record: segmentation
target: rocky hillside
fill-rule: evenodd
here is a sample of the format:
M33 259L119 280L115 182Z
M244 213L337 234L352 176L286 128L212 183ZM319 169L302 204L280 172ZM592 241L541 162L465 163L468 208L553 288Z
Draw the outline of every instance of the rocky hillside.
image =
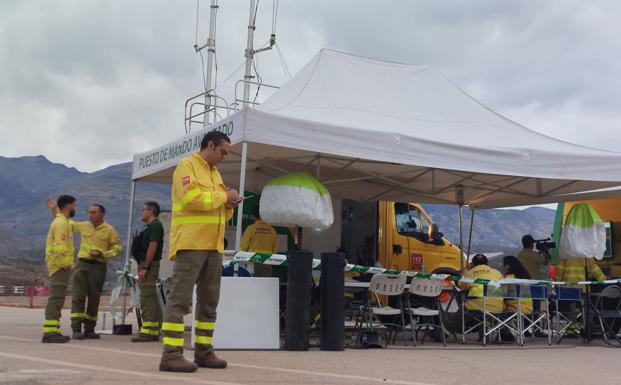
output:
M95 202L103 205L107 209L106 220L115 227L124 241L127 235L131 167L129 163L116 165L93 173L83 173L60 164L52 163L43 156L35 157L9 158L0 157L0 276L10 266L20 265L29 266L41 266L44 258L45 239L51 218L51 214L44 202L45 197L55 197L64 193L75 196L79 201L75 220L87 220L87 210L89 203ZM167 185L139 183L136 193L136 202L151 200L168 202L170 195L170 189ZM122 266L122 256L116 258L110 271ZM20 280L12 273L12 279ZM136 213L141 208L137 206ZM134 224L139 225L139 220ZM14 268L9 269L14 273Z

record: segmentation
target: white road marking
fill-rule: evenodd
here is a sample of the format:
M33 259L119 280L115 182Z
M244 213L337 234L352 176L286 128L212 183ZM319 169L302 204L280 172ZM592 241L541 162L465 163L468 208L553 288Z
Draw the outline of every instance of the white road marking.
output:
M81 363L76 363L35 357L10 353L0 352L0 357L42 363L52 365L63 366L93 371L114 373L122 375L161 380L171 380L183 382L212 385L242 385L237 383L205 380L198 378L193 378L174 376L169 375L165 373L151 373L129 370L117 369L98 366Z
M341 374L326 372L297 369L291 369L265 366L234 363L229 362L229 367L237 367L246 369L261 370L285 373L343 379L372 382L377 382L386 384L405 385L438 385L436 384L399 380L395 380L384 378L378 378L355 375ZM147 353L97 347L74 344L70 344L56 345L65 348L70 348L94 351L107 352L118 354L122 354L145 357L160 358L160 354ZM28 342L38 342L36 340L0 335L0 339Z
M84 373L80 371L61 369L57 369L53 368L51 369L27 369L16 371L4 372L0 372L0 383L12 383L29 380L38 379L59 379Z
M382 378L376 378L356 375L338 374L325 372L305 370L280 368L261 366L242 364L229 364L232 366L240 367L240 368L268 370L286 373L299 374L304 374L312 376L321 376L335 378L355 380L371 382L376 382L388 384L407 385L438 385L427 383L398 380L394 380Z

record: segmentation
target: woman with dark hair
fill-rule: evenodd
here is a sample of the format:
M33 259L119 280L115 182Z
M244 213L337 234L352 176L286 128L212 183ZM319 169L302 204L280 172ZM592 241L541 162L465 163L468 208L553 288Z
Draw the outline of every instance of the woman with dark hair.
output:
M524 279L531 279L531 276L518 259L513 256L505 256L503 259L503 272L505 278ZM533 310L533 305L530 296L530 286L521 286L520 295L520 310L522 314L532 314ZM507 299L505 302L505 310L515 312L517 307L515 300ZM516 285L507 285L507 298L516 297Z
M531 279L531 277L527 270L517 258L513 256L505 256L503 259L504 273L506 277L509 273L514 276L511 278L524 279Z

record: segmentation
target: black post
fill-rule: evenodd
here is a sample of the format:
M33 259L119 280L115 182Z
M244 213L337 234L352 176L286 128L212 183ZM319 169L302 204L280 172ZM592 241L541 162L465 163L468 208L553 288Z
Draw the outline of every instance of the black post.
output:
M312 283L312 266L313 254L309 251L295 250L288 253L287 297L286 304L285 345L285 350L294 351L305 351L309 349L310 311Z
M337 253L322 253L321 258L321 280L320 284L321 302L321 324L320 349L330 351L343 351L345 346L345 330L344 319L345 315L344 286L344 274L345 260L343 254Z
M586 336L585 337L586 343L591 343L592 339L592 330L591 307L591 300L590 296L591 296L590 286L588 283L586 286L585 298L583 303L585 304L584 312L585 322L585 332ZM588 259L586 258L584 259L585 263L584 267L585 275L585 281L589 281L590 275L588 263Z

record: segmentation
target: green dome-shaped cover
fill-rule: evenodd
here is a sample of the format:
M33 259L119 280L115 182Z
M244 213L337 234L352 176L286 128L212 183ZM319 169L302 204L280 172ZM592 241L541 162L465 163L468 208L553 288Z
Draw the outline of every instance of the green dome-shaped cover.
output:
M605 227L596 211L590 204L584 203L573 205L567 216L562 232L559 248L559 257L564 258L591 258L602 259L606 246L606 232Z
M331 197L327 189L313 176L307 172L298 172L280 176L267 183L261 195L260 204L260 214L262 219L269 224L281 226L297 226L324 229L330 227L334 219Z

